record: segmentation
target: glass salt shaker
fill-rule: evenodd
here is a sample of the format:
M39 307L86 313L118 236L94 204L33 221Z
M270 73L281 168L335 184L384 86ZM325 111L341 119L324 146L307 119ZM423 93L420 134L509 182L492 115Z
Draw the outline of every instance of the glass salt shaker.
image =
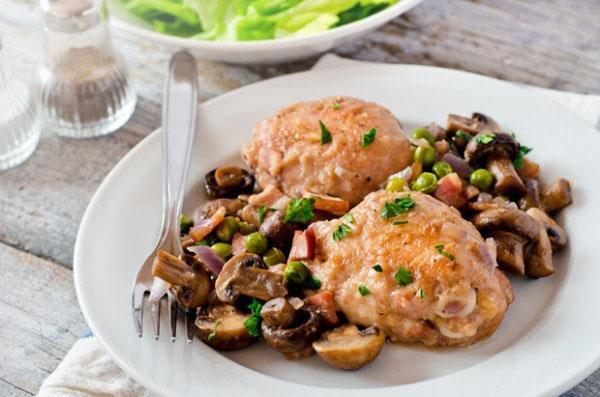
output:
M35 91L13 76L9 76L3 64L4 58L0 39L0 171L19 165L32 155L37 145L40 137L40 126L37 102Z
M135 109L136 97L131 85L125 64L113 48L108 28L106 7L103 0L40 0L44 20L46 53L46 62L40 71L41 108L44 116L45 127L58 135L77 138L86 138L100 136L113 132L126 123Z

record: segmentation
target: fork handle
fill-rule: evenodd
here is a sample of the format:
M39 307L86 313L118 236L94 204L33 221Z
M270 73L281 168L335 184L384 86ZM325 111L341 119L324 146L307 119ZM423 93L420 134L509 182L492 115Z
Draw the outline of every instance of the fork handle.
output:
M180 255L182 250L179 239L180 233L180 217L192 148L197 122L196 116L198 103L197 92L197 72L195 60L188 52L181 51L174 54L171 58L165 84L163 103L162 124L163 191L163 212L161 245L169 244L173 255Z

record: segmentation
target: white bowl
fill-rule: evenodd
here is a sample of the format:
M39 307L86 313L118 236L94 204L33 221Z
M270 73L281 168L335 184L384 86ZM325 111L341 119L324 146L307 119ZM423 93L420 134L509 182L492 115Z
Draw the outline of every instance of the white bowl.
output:
M397 3L367 18L324 32L307 36L292 37L270 40L246 42L218 42L177 37L168 35L153 31L150 25L129 14L118 4L118 0L108 0L112 18L112 25L117 29L135 35L153 42L182 49L190 50L200 58L204 59L242 64L277 63L292 61L305 58L325 52L339 45L372 31L417 5L424 0L401 0Z

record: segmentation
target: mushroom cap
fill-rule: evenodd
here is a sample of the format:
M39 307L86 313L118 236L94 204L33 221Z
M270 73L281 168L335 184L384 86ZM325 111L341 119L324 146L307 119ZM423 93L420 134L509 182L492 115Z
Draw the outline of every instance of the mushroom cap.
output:
M261 328L262 334L267 344L272 348L280 352L289 357L293 357L295 353L299 353L310 347L320 334L322 322L321 316L312 307L303 307L297 311L296 319L289 327L278 327L270 325L262 321Z
M519 150L519 145L510 133L498 132L494 133L484 132L479 134L470 140L465 149L464 154L465 159L472 165L481 163L490 158L497 157L506 157L513 161L516 157ZM488 143L481 142L481 137L484 135L489 135L493 136L493 140Z

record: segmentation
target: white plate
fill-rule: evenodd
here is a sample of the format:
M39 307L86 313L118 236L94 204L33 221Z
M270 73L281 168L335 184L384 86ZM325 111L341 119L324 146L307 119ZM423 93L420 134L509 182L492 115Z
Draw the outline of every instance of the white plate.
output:
M317 358L291 362L261 344L239 352L220 354L197 340L190 347L180 338L173 345L165 335L158 343L152 339L149 322L142 340L135 335L130 310L130 287L138 266L152 248L160 220L160 145L158 133L153 133L129 153L106 178L89 205L81 225L75 250L74 275L78 297L89 326L116 360L132 376L150 389L171 395L228 395L236 391L245 395L330 396L334 388L343 389L346 396L434 395L438 394L471 396L514 395L524 396L556 394L576 384L600 364L599 319L597 304L600 300L600 263L595 224L600 218L597 154L600 147L600 134L561 107L514 86L488 78L462 72L419 66L368 65L296 74L254 84L209 101L199 108L199 132L196 138L185 210L189 212L204 199L200 180L209 169L238 158L239 145L250 139L253 125L289 103L332 95L349 95L377 102L389 108L409 128L435 121L444 124L447 113L469 114L475 110L490 114L527 145L535 148L530 156L541 164L546 180L563 176L573 181L575 203L559 216L570 237L569 248L555 257L557 272L552 277L536 280L514 279L516 298L498 332L487 341L468 348L436 351L388 345L375 363L359 371L346 372L330 368Z
M308 36L292 37L273 40L246 42L218 42L177 37L160 33L153 30L150 25L126 12L120 4L120 0L108 0L111 13L113 26L118 29L153 42L175 47L191 50L200 57L205 59L242 64L271 63L287 62L308 57L325 52L343 43L357 38L377 28L419 4L422 0L401 0L397 3L367 18L324 32Z

